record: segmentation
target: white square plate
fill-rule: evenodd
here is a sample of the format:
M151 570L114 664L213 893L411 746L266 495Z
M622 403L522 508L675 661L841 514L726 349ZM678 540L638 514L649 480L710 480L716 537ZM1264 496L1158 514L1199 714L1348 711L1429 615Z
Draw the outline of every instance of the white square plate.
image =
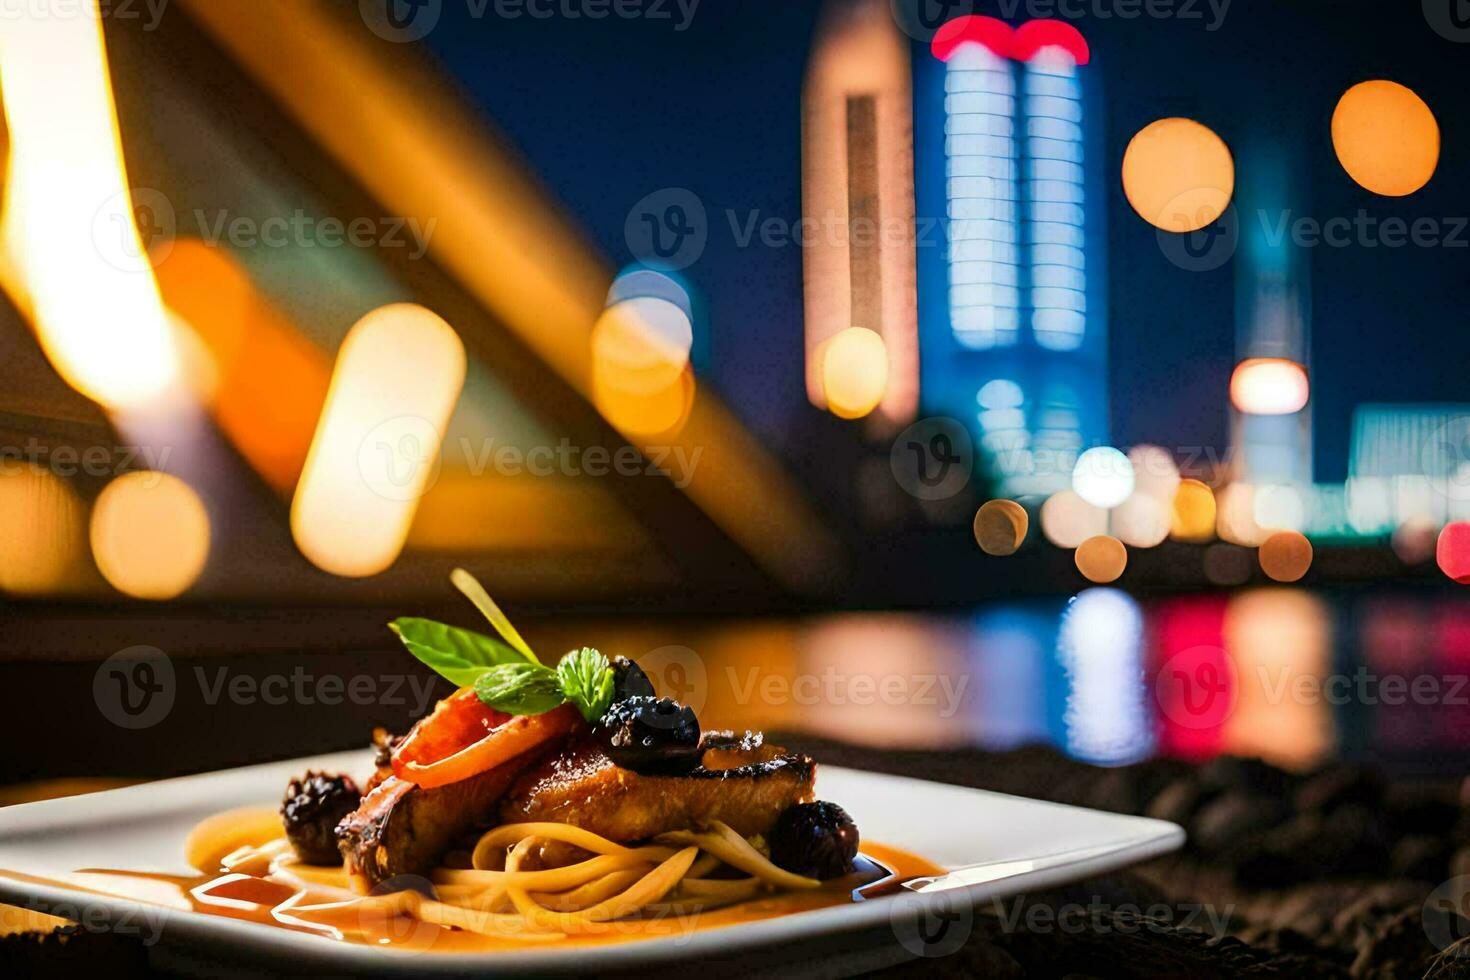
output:
M843 971L838 948L851 950L857 934L886 934L892 960L926 950L914 943L926 908L969 909L983 901L1015 895L1106 872L1178 849L1185 833L1171 823L1054 804L937 783L827 766L819 767L819 797L839 803L854 817L864 838L899 847L955 872L941 887L670 937L598 946L549 946L514 953L414 955L91 892L73 872L86 868L118 868L163 874L190 874L181 846L190 829L204 817L232 807L276 804L288 780L308 768L355 771L369 768L364 753L353 752L209 773L106 792L0 809L0 901L83 920L87 928L122 927L158 937L162 948L179 948L261 966L289 961L293 967L355 972L473 972L480 975L609 971L736 955L749 964L804 960L808 970L820 948L824 974Z

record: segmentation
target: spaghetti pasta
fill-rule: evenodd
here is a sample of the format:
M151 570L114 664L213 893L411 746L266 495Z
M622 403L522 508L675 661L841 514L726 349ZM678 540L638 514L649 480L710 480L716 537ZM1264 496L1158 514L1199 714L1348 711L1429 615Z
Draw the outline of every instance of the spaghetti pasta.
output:
M344 871L301 864L282 838L233 851L221 863L232 875L250 874L294 889L291 899L276 909L280 918L346 933L364 930L367 919L400 916L430 924L490 936L551 939L606 931L614 921L658 916L685 915L751 900L771 892L818 889L822 883L778 868L752 843L718 820L703 829L663 834L653 843L628 847L572 825L544 822L506 824L482 834L470 855L470 868L440 868L433 872L422 891L410 888L383 894L352 894ZM547 853L576 856L556 866L541 867Z

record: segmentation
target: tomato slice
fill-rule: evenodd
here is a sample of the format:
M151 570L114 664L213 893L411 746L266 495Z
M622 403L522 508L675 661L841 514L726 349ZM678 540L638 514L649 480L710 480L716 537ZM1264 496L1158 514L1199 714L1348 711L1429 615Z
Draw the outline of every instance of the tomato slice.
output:
M395 774L426 789L446 785L466 779L492 769L553 739L566 735L585 722L573 704L565 704L547 713L533 716L514 716L475 742L446 757L427 762L404 760L401 768L396 754L394 760Z
M425 764L449 757L484 738L489 732L511 720L512 716L492 709L479 700L472 687L463 687L436 705L434 711L420 720L393 752L392 765L395 775L403 777L409 762Z

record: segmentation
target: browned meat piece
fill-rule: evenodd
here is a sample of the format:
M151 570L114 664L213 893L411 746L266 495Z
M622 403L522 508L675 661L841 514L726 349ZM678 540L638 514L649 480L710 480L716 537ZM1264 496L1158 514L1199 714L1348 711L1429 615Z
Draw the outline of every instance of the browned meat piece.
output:
M426 790L392 775L377 778L357 810L347 816L337 827L338 844L355 886L365 889L391 877L407 874L423 875L433 868L452 842L476 827L494 824L496 805L507 789L536 757L532 753L464 781Z
M500 806L501 822L546 821L573 824L619 842L643 840L668 831L695 828L708 821L721 820L743 835L765 834L788 806L814 799L815 762L809 757L764 744L760 734L705 733L702 765L689 773L677 775L644 775L616 766L592 737L585 738L544 756L517 781Z

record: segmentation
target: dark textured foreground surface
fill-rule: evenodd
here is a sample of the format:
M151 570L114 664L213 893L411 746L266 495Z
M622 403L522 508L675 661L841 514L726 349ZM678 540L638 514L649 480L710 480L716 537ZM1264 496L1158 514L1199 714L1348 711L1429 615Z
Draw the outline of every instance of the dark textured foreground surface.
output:
M1223 757L1199 767L1162 759L1120 769L1100 769L1069 760L1049 749L1031 748L1004 753L869 750L792 738L784 743L831 763L951 782L1049 800L1173 820L1190 832L1185 851L1124 873L932 919L913 934L891 937L918 957L879 975L958 975L1003 978L1228 978L1233 977L1470 978L1470 906L1470 811L1456 782L1391 782L1363 766L1338 763L1306 776L1289 774L1255 761ZM0 942L0 976L87 970L115 976L143 975L165 964L187 970L183 961L154 954L125 937L80 932L68 937L12 937Z

